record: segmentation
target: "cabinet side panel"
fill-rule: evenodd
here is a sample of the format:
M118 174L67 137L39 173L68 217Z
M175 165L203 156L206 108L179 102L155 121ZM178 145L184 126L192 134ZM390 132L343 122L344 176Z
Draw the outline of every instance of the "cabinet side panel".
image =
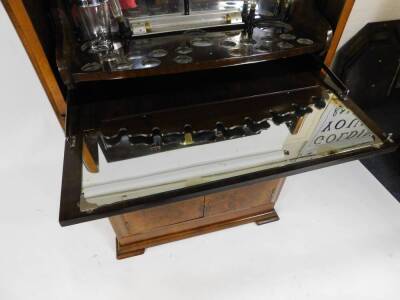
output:
M337 22L335 32L334 30L334 35L332 39L331 44L326 56L325 60L325 64L329 66L331 65L335 56L336 52L338 46L348 20L351 12L354 5L355 0L346 0L344 3L343 8L339 16L340 16Z
M28 13L27 8L22 0L1 0L24 46L52 106L58 120L62 128L65 129L66 103L59 81L56 77L57 72L50 63L49 58L55 56L55 50L51 36L51 30L44 27L51 27L51 23L40 23L44 20L49 20L47 14L42 11L48 8L47 1L30 1L28 7L32 6L31 11L31 17ZM83 147L83 158L87 169L93 172L97 172L98 168L86 146ZM36 23L36 27L40 28L37 32L32 22Z
M62 127L64 127L64 119L66 111L66 105L64 97L44 49L35 29L24 5L22 0L1 0L19 36L35 69L42 84L59 121Z

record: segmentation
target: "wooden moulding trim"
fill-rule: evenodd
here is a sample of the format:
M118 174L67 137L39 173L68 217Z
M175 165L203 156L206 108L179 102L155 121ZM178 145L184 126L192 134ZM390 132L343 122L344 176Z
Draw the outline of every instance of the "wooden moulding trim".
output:
M65 100L44 51L31 21L21 0L1 0L22 42L33 65L43 86L53 108L62 127L64 128L64 118L66 110L66 105Z
M345 3L338 22L334 35L332 39L331 45L326 56L325 61L325 65L330 66L331 65L335 56L336 52L338 46L343 33L350 15L355 2L355 0L347 0Z

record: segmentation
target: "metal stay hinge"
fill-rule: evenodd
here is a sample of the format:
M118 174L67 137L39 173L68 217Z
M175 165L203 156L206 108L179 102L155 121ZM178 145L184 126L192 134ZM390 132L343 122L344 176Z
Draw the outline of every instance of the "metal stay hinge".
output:
M384 136L386 137L386 141L393 144L394 142L395 144L394 134L392 133L385 133Z
M73 135L74 136L67 136L66 139L70 147L71 148L75 148L77 143L76 140L77 142L77 137Z
M70 104L70 100L67 103L67 108L65 118L65 131L66 139L71 148L75 148L77 144L77 134L79 134L79 111L78 107L74 106ZM70 94L68 94L68 99L70 98Z
M314 55L311 55L314 59L320 66L332 82L337 88L332 89L335 90L340 99L345 101L348 100L349 94L350 94L350 90L345 84L318 56Z

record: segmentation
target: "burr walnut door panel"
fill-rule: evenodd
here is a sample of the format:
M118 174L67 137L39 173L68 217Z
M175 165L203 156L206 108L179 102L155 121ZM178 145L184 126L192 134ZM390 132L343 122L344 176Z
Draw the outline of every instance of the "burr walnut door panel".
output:
M207 195L205 198L205 204L204 215L207 217L222 214L233 211L237 211L259 206L270 206L271 210L273 209L275 198L274 200L274 195L279 179L254 184L244 187Z
M201 218L204 216L204 197L197 197L186 201L178 202L158 207L150 208L137 211L123 215L129 234L138 234L148 232L162 227L181 223Z

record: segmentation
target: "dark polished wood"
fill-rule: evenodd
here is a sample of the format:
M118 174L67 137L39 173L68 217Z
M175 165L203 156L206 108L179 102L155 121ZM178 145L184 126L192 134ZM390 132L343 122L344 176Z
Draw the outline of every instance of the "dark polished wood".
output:
M80 69L86 64L100 61L98 55L89 53L81 50L82 43L74 32L74 27L71 20L62 13L57 13L58 17L57 36L61 36L56 44L57 52L62 54L57 61L63 78L68 85L71 77L75 83L93 81L101 81L175 74L204 70L210 70L225 67L266 61L297 56L307 53L325 53L328 48L327 42L328 38L327 33L333 27L322 13L327 14L331 11L337 9L341 5L329 6L324 10L320 10L315 0L294 1L290 14L286 20L295 29L291 33L300 38L307 38L314 41L313 45L303 45L292 40L293 48L289 49L284 49L277 46L279 38L273 44L269 51L261 51L254 49L252 45L240 48L239 54L232 55L233 49L221 46L222 41L232 39L232 33L242 34L242 26L238 25L231 27L205 29L209 31L206 36L213 44L208 47L192 47L193 51L189 54L193 61L186 64L177 64L175 58L179 55L175 50L182 45L191 45L194 36L184 32L147 36L134 36L128 40L120 40L114 37L114 41L120 41L123 45L120 55L124 56L130 53L140 51L145 58L154 49L163 49L168 51L168 55L160 59L162 64L154 68L136 69L117 71L107 71L103 69L97 71L85 72ZM253 39L259 43L266 34L256 23ZM57 10L62 12L66 10L61 0L57 0ZM66 64L71 76L69 76L64 71ZM261 20L260 27L265 21ZM235 43L241 43L241 39ZM226 32L227 36L223 36Z
M100 143L106 158L110 162L172 150L190 147L184 144L184 130L189 126L193 130L191 147L198 145L259 134L263 130L267 130L271 126L267 119L272 119L272 113L281 114L292 113L288 118L295 120L300 117L294 112L293 101L287 101L288 97L286 92L272 95L262 95L241 99L236 99L229 101L224 101L206 105L198 105L190 107L144 114L137 114L128 118L107 121L103 123L98 133L102 138ZM310 87L294 93L297 105L305 110L310 107L313 97L321 95L321 89ZM152 136L154 128L158 128L163 135L162 140L162 146L159 151L154 149ZM120 143L122 138L131 136L129 145ZM215 133L217 129L216 124L220 124L221 135L216 137ZM250 124L246 132L243 128L246 120Z
M293 49L285 50L276 49L274 52L244 54L243 56L239 57L230 56L228 50L222 47L218 47L217 41L215 47L210 49L202 49L193 52L193 63L189 64L178 64L173 60L179 55L174 52L179 45L179 39L173 40L173 44L161 45L161 47L169 49L172 53L166 57L169 59L164 59L160 66L150 69L143 69L107 72L103 71L95 72L83 72L79 69L86 63L94 61L90 59L79 63L79 68L77 67L75 72L72 75L75 82L100 81L144 77L176 74L203 70L207 70L252 63L256 63L274 60L284 57L292 57L310 53L315 53L322 50L323 46L317 42L311 46L298 46Z
M82 150L83 140L82 136L78 136L78 137L74 142L73 148L69 141L65 141L65 150L64 155L63 174L66 175L62 177L61 195L61 199L62 207L60 207L60 211L59 218L61 220L73 218L73 216L80 213L80 209L76 200L76 199L81 197L82 171ZM71 168L72 168L76 171L70 173Z
M320 13L313 0L296 1L290 17L287 21L289 25L293 22L293 31L289 31L299 38L310 39L315 42L309 46L292 41L292 48L285 49L278 46L279 36L275 37L273 42L266 51L255 48L252 44L245 46L242 41L247 37L242 35L243 26L239 25L204 29L205 33L204 37L212 44L207 47L197 47L192 45L193 38L199 37L186 32L171 33L146 36L133 36L129 39L122 40L117 37L113 37L114 41L122 43L119 54L123 57L140 52L145 58L153 49L164 49L169 53L164 57L160 58L161 64L153 68L135 69L121 71L100 69L92 72L82 71L82 67L88 63L99 62L99 55L82 50L83 42L79 40L79 35L75 34L75 29L72 21L65 13L66 9L61 0L57 0L55 5L58 17L54 22L60 26L55 26L57 38L56 46L58 55L57 64L68 86L70 80L64 71L65 67L69 68L70 76L75 83L93 81L117 80L131 78L176 74L204 70L210 70L230 66L234 66L297 56L307 53L317 53L327 49L327 40L326 33L330 28L329 24ZM175 59L179 54L176 50L182 46L188 46L192 48L192 52L188 54L193 61L185 64L178 64ZM266 35L262 28L263 21L254 28L253 40L259 44ZM225 40L234 41L238 46L229 48L221 45ZM282 22L277 20L271 20L267 22Z
M265 104L269 106L278 104L273 94L283 94L292 92L296 90L307 89L321 85L321 80L318 66L308 55L297 58L266 62L255 65L250 65L227 68L216 70L190 73L183 75L173 75L125 80L105 81L100 85L93 83L79 83L80 89L70 93L70 106L79 106L81 113L80 122L81 130L101 129L106 135L113 135L119 128L132 127L129 122L133 116L157 116L175 114L169 118L168 122L163 122L162 127L166 126L178 116L178 120L202 117L201 113L190 113L198 108L204 110L205 105L214 105L218 107L225 105L224 109L219 108L220 113L232 111L230 104L239 102L243 103L246 98L248 102L271 94ZM318 90L314 89L315 94L312 96L318 96ZM290 102L290 98L286 97L285 103ZM203 116L203 122L207 122L207 118ZM147 118L148 122L155 118Z

